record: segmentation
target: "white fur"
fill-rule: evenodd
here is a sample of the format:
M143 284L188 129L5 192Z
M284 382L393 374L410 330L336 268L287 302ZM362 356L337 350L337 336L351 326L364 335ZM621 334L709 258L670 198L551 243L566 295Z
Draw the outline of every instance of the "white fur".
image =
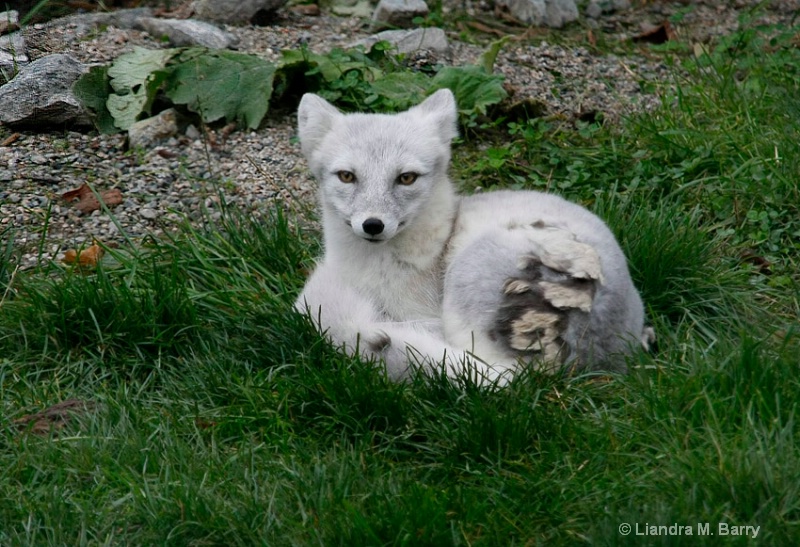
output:
M456 195L447 174L451 140L457 135L455 102L450 90L440 90L416 107L397 115L343 114L318 96L306 94L299 105L298 120L300 141L312 173L318 181L324 236L324 254L296 303L297 310L309 313L322 332L347 352L383 359L392 378L405 378L412 361L428 367L444 366L449 375L456 376L468 361L482 378L503 383L517 366L519 354L497 342L491 332L505 295L535 289L535 283L514 279L514 289L504 291L504 283L524 269L529 259L559 271L540 288L558 307L582 313L562 338L577 348L582 338L612 336L627 341L643 337L643 310L638 294L630 281L624 257L607 227L589 211L555 196L532 192L498 192L462 198ZM556 320L546 314L527 313L508 324L522 330L511 338L518 344L538 327L530 321L546 318L543 337L530 346L542 350L546 361L558 355ZM560 286L560 281L581 279L598 284L597 292L585 293ZM365 220L380 221L382 232L371 235L365 230ZM400 185L398 177L406 172L418 175L413 185ZM354 173L355 182L341 182L339 172ZM612 325L603 325L606 313L614 316ZM606 350L591 355L606 357Z

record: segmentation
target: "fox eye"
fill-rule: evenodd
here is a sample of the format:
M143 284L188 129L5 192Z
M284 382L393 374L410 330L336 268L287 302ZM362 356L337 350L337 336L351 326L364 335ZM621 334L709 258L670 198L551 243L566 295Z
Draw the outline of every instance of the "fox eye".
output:
M410 185L414 183L418 178L418 174L410 172L406 172L408 173L403 173L399 175L398 179L398 183L405 185Z
M356 179L355 174L349 171L341 170L336 173L339 180L344 183L354 183Z

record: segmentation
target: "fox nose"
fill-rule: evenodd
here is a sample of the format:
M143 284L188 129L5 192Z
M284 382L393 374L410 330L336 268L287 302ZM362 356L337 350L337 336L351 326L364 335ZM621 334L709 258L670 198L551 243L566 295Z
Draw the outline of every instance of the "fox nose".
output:
M383 232L384 228L384 224L380 219L376 218L367 218L362 224L362 230L369 235L374 236L379 234Z

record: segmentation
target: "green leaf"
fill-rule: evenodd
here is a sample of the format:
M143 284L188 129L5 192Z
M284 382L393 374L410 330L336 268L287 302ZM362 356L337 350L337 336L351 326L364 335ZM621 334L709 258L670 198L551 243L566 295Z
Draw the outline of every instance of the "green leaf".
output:
M149 113L157 92L165 77L164 68L169 60L180 50L173 49L163 50L152 50L136 47L133 51L118 57L108 69L109 83L114 92L109 96L107 102L107 108L114 120L114 125L120 129L127 130L139 118L142 113Z
M110 134L117 132L113 118L107 107L107 101L112 92L109 82L107 66L91 67L89 72L80 77L73 86L73 92L83 105L90 113L97 128L101 133Z
M167 63L179 50L174 49L158 50L150 50L136 46L132 52L124 54L117 58L108 70L111 86L116 93L127 93L135 90L146 82L154 72L165 67Z
M481 66L470 65L462 67L445 67L439 71L433 79L432 91L448 87L454 94L459 106L459 111L466 114L486 114L487 107L499 103L508 96L502 84L504 79L501 75L487 74Z
M114 123L119 129L127 130L140 118L142 113L150 114L152 105L158 90L166 77L166 72L158 71L151 74L142 85L137 86L126 94L111 94L107 101L107 107L114 119Z
M311 52L306 49L294 50L284 50L280 69L306 65L308 74L321 74L325 82L335 82L352 70L358 70L366 81L373 81L381 77L383 73L373 60L360 49L352 49L344 50L340 48L334 48L330 53L323 55Z
M496 61L497 56L506 43L511 39L511 35L506 35L490 44L489 48L481 55L479 64L487 74L491 74L493 72L494 64Z
M176 105L186 105L188 109L201 115L205 122L212 122L223 118L240 123L251 129L256 129L267 112L272 91L275 66L255 56L227 51L212 51L193 47L183 53L170 68L165 87L165 94Z
M389 103L393 110L404 110L422 101L426 96L431 85L431 78L417 72L398 72L389 74L371 84L372 92L384 99L384 102Z

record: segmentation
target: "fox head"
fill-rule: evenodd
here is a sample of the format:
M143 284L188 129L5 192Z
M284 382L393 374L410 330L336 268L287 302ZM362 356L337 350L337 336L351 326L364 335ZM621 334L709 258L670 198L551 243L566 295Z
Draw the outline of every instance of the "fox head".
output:
M354 235L371 242L388 241L413 223L429 203L433 195L441 185L448 185L447 172L450 160L450 143L457 134L457 112L455 100L450 90L441 89L420 104L400 114L345 114L317 95L307 93L301 100L298 112L298 131L303 153L318 183L324 212L350 227Z

